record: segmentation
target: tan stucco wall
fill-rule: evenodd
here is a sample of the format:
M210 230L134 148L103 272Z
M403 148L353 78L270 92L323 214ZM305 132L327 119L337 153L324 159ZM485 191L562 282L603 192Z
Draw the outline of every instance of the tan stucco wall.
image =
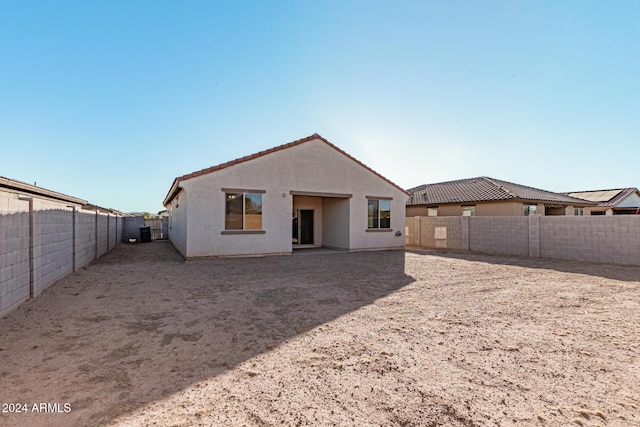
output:
M406 217L423 216L427 216L428 212L427 207L423 206L407 206L406 209Z
M323 198L323 233L322 237L323 245L328 247L344 249L348 249L350 245L349 242L349 217L350 199L334 198Z
M480 202L475 204L475 216L524 216L523 207L524 203L517 201L505 201L503 202ZM467 205L456 204L438 205L438 217L443 216L462 216L463 212L463 206L471 206L471 204ZM421 206L407 206L407 217L422 216L427 216L427 207ZM536 204L539 215L544 215L544 204ZM565 209L552 210L553 214L558 215L565 215ZM570 210L573 212L573 205Z
M291 218L293 206L292 192L338 193L353 195L348 199L349 209L349 235L348 242L350 250L393 248L404 248L405 205L408 195L335 150L319 139L307 142L211 173L183 181L181 185L189 195L187 235L187 256L224 256L262 254L282 254L291 252ZM224 229L225 194L223 188L265 191L262 195L263 211L263 234L221 234ZM367 196L392 197L391 224L393 232L367 233ZM395 231L402 231L402 236L395 236ZM317 235L325 238L322 231Z
M438 206L438 217L443 216L462 216L463 212L462 206L460 205L442 205Z
M491 202L489 203L478 203L476 206L476 216L523 216L523 204L520 202Z

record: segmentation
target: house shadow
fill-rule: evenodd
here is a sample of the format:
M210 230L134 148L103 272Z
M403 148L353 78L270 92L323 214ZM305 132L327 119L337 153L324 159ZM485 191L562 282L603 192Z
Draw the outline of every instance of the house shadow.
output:
M533 269L537 269L554 270L559 272L581 274L615 280L631 282L636 282L640 281L640 266L630 266L567 260L526 257L511 255L501 255L455 250L430 249L413 248L407 248L406 252L422 255L426 255L493 264L517 266Z
M414 281L405 271L405 251L391 251L252 258L183 260L169 242L156 242L144 244L122 244L87 267L67 276L49 288L38 298L26 303L1 320L0 378L3 384L0 394L1 401L49 402L69 403L71 410L67 413L0 414L0 424L38 426L103 425L200 382L213 379L256 356L270 351L299 336L389 295Z

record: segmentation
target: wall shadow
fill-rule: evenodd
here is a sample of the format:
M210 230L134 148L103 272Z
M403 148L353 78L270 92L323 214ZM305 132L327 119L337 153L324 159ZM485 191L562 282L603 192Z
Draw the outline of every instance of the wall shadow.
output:
M391 251L254 258L183 260L170 242L121 245L83 269L67 276L45 291L41 297L24 304L0 321L0 401L70 403L72 412L60 414L0 414L0 424L38 426L101 425L204 380L211 379L260 354L269 351L310 330L356 310L390 294L414 281L405 271L405 251Z
M543 258L524 257L513 255L503 255L454 250L430 249L425 249L412 247L406 249L406 252L423 255L427 255L493 264L517 266L535 269L546 269L555 270L561 272L581 274L628 282L640 282L640 266L630 266L596 263L591 263L582 261L562 260Z

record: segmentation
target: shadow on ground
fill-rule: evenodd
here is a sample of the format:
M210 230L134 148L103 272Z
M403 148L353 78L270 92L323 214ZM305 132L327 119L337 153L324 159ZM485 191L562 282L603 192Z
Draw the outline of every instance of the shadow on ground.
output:
M535 269L542 269L593 276L622 281L640 281L640 266L626 266L575 261L500 255L486 254L474 252L467 252L451 250L408 248L406 252L422 255L429 255L446 258L503 265L517 266Z
M405 254L401 251L325 254L310 256L227 259L207 259L184 262L169 242L156 242L148 244L121 245L89 266L62 279L34 300L28 302L0 321L0 402L39 402L71 404L71 413L53 413L0 414L0 425L36 426L102 425L122 415L202 381L219 375L247 360L303 333L384 297L412 282L413 278L405 274Z

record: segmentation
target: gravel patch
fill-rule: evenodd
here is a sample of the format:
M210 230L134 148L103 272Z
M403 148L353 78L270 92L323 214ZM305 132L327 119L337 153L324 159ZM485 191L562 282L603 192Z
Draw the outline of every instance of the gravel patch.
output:
M640 425L640 268L420 250L349 253L321 253L305 256L195 260L184 262L167 241L147 244L122 245L85 268L69 275L0 321L0 403L27 403L28 412L0 413L0 426L282 425L374 425L407 426L562 425ZM59 411L35 412L32 404L48 403Z

